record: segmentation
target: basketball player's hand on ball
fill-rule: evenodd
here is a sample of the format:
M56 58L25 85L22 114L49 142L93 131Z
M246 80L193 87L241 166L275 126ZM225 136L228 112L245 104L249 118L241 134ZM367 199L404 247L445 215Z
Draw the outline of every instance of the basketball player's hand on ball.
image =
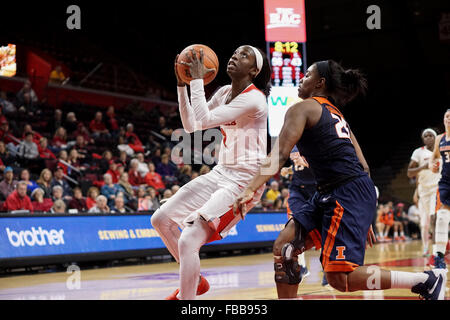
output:
M180 62L181 64L189 66L192 79L203 79L206 74L210 72L215 72L215 69L211 68L206 68L204 64L204 54L203 49L200 49L200 57L198 58L195 50L193 48L191 51L191 62L183 62L185 61Z
M177 80L177 86L182 87L186 85L187 84L183 82L180 78L178 74L177 67L177 61L179 57L179 54L178 54L175 59L174 68L175 75Z
M242 219L243 221L247 212L247 204L252 200L254 196L254 192L249 189L245 189L238 197L235 202L233 206L233 211L234 215L240 214Z

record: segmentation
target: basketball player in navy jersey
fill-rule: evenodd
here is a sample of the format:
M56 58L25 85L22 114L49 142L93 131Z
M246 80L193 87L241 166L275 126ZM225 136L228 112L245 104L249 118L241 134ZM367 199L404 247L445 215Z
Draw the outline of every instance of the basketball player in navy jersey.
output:
M450 109L448 109L444 116L445 133L437 136L433 152L430 161L430 167L432 168L432 172L437 173L439 170L439 159L442 159L442 166L441 177L438 186L438 200L439 208L436 213L435 238L436 250L437 252L434 257L434 267L439 268L446 269L446 265L444 256L446 251L446 247L448 242L448 236L450 216Z
M244 216L246 212L246 203L251 200L256 190L270 179L286 161L293 146L297 145L308 162L318 183L317 192L298 212L293 212L293 217L280 234L286 240L280 251L281 260L275 260L275 269L285 272L286 276L275 280L282 285L291 285L297 283L299 270L293 262L292 257L313 247L322 248L320 259L328 281L333 288L343 292L362 290L382 290L392 288L406 288L426 299L445 299L446 272L442 269L435 269L421 273L416 273L384 270L376 266L363 266L366 242L372 245L374 238L371 226L376 207L376 193L374 184L363 167L361 159L362 153L353 133L336 105L343 106L360 94L364 94L367 88L367 82L358 70L344 70L336 61L329 60L318 62L309 67L305 76L299 81L299 97L304 100L294 105L287 111L284 124L274 147L260 170L237 199L234 205L235 212Z

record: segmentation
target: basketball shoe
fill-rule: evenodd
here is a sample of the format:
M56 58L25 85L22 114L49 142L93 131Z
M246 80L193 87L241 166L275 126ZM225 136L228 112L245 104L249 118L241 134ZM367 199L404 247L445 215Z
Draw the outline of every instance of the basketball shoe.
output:
M207 280L201 274L200 277L199 283L197 289L196 295L201 295L205 293L209 290L210 286ZM177 296L179 292L179 288L177 288L172 294L165 298L165 300L179 300L177 297Z

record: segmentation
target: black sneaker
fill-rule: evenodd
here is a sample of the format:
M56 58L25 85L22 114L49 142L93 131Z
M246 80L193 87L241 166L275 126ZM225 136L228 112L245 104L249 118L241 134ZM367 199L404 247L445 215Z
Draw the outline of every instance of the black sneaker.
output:
M433 269L433 270L423 272L429 275L428 279L424 282L418 284L412 287L411 291L420 295L421 298L427 300L444 300L445 294L446 284L447 278L446 273L447 275L447 269Z

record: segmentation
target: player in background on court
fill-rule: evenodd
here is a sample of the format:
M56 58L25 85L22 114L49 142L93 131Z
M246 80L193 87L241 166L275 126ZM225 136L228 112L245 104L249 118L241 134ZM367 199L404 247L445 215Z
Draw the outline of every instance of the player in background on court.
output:
M406 288L426 299L441 300L445 297L446 272L440 268L418 273L385 270L375 266L364 266L364 260L366 243L373 245L374 235L371 227L377 199L374 185L361 163L362 152L351 130L340 111L335 105L343 106L367 89L367 82L358 70L345 70L337 63L331 60L317 62L309 67L299 86L299 97L304 100L289 107L285 117L284 124L272 150L260 170L236 201L234 207L243 216L246 211L246 203L252 199L256 191L270 179L286 161L293 146L297 145L308 162L318 183L317 191L311 200L306 203L299 212L293 212L293 217L279 235L286 240L276 255L282 257L281 261L275 258L275 267L287 275L275 280L283 284L298 284L298 270L293 263L292 257L313 247L322 247L321 262L330 285L341 292L349 292L361 290L382 290L392 288Z
M439 172L440 160L442 161L442 166L441 177L438 184L438 196L439 208L436 213L435 238L436 252L434 255L434 267L439 268L446 269L445 257L446 249L448 242L448 238L450 215L450 108L445 112L443 121L445 128L445 132L436 138L434 149L429 161L429 165L434 173Z
M309 167L309 165L304 158L300 154L296 146L295 146L290 154L290 159L293 164L289 167L281 168L280 174L284 177L292 176L289 185L289 194L287 210L288 220L292 218L292 212L295 211L300 210L301 206L305 203L312 197L316 190L317 185L313 174ZM300 267L300 273L301 281L310 274L306 265L305 257L305 253L303 253L294 258Z
M175 67L180 115L184 129L188 133L220 126L223 136L218 163L209 173L200 176L184 185L152 215L151 222L172 255L180 265L180 288L165 299L172 300L193 300L197 295L205 293L209 288L207 280L200 275L200 263L199 250L206 243L224 238L230 230L241 218L233 215L232 205L237 197L257 172L262 161L267 155L266 143L267 137L267 97L270 91L270 82L271 72L269 62L261 50L247 44L236 49L227 65L227 73L231 79L231 85L227 85L219 89L207 103L205 96L203 78L208 71L203 64L203 50L200 51L200 58L192 51L191 62L184 62L189 68L193 79L190 83L190 100L185 83L180 80ZM260 186L250 206L254 206L260 200L265 186Z
M432 155L437 133L433 129L428 128L423 131L421 135L424 145L413 152L408 168L407 175L409 179L416 178L417 180L417 190L419 199L418 206L420 214L420 226L423 252L423 256L429 256L429 232L434 230L434 225L433 227L437 188L440 177L439 172L433 173L429 166L429 161ZM435 247L433 244L433 256L435 253Z

